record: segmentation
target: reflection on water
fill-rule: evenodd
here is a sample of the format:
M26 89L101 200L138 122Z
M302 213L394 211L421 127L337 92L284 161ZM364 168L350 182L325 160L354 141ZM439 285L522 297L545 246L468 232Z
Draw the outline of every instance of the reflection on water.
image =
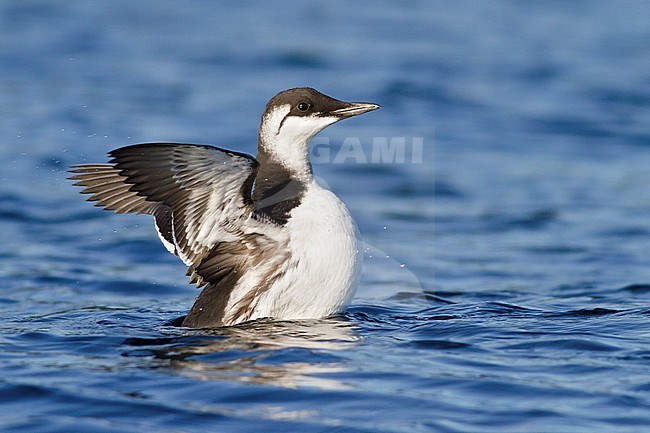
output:
M157 360L168 360L171 368L180 375L203 380L228 380L277 386L286 388L311 387L332 390L348 389L349 385L339 380L325 376L334 373L343 373L349 371L346 363L332 352L351 348L361 337L356 335L353 324L339 318L331 319L276 322L263 320L227 328L218 328L210 330L191 330L191 334L180 337L151 339L130 338L125 343L130 346L136 346L137 350L130 349L123 355L128 356L152 354ZM308 358L312 362L303 362Z

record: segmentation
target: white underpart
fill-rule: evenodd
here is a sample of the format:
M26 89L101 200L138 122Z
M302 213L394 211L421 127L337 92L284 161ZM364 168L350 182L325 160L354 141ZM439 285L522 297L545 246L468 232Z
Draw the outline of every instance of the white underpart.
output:
M301 204L292 210L290 218L283 231L288 234L287 246L291 258L281 265L287 270L282 277L278 279L257 299L255 312L249 319L269 317L285 319L295 319L321 317L339 313L352 301L359 280L362 263L362 254L360 250L356 226L345 205L331 192L323 188L313 180L308 185ZM232 308L247 289L254 285L255 273L244 276L233 293L227 311Z
M273 156L276 161L280 161L286 168L290 170L300 179L304 181L311 178L311 168L308 158L308 143L318 132L340 119L333 117L323 117L315 115L301 116L287 116L291 109L290 105L282 105L272 110L265 115L260 132L266 150Z

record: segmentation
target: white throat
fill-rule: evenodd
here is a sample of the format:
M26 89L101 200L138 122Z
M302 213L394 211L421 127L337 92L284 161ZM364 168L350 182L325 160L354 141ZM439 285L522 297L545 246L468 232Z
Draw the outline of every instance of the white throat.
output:
M311 180L313 176L311 165L309 161L309 142L315 135L327 126L337 121L336 117L296 116L288 116L291 109L290 105L282 105L271 110L264 114L260 128L260 144L271 157L290 171L298 178L302 180Z

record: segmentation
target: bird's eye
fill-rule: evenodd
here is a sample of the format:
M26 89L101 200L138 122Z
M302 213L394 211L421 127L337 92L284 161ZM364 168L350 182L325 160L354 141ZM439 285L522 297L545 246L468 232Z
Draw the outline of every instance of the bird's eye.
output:
M299 102L297 106L297 107L300 111L304 112L308 111L311 107L311 104L310 104L306 102Z

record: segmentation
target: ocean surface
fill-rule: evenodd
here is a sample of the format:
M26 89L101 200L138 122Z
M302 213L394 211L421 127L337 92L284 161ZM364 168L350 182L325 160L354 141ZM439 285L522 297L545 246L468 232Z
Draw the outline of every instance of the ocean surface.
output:
M0 4L0 432L638 432L650 429L650 32L648 2L561 1L359 2L61 1L14 0ZM346 202L359 226L365 246L365 268L357 296L346 313L326 319L291 322L262 321L224 329L194 330L173 326L173 320L186 314L198 292L186 279L182 263L163 249L148 216L116 215L90 206L66 178L69 164L104 161L109 150L138 142L172 141L208 143L255 154L258 119L268 99L281 89L307 85L344 100L378 102L383 109L330 127L315 139L313 154L315 175Z

